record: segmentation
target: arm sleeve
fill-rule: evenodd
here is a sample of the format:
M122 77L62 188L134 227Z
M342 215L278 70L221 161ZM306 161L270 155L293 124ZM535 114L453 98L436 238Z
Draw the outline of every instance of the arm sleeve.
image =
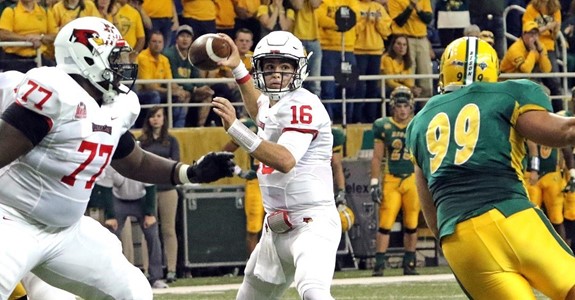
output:
M120 138L118 142L117 148L113 155L112 159L121 159L129 155L133 150L135 146L135 140L133 135L128 131L127 132L123 134Z
M300 131L298 129L285 131L280 137L278 143L286 148L292 155L297 163L304 155L308 149L311 142L315 135L315 134Z
M13 102L2 115L0 118L23 133L30 141L35 146L41 142L43 138L47 135L50 129L51 120L50 119L35 112L25 108Z
M433 18L433 14L431 12L423 11L417 11L417 14L421 21L427 25L429 25L431 22Z
M401 27L405 25L407 22L413 10L414 9L410 6L409 5L406 9L393 19L396 23L397 25Z

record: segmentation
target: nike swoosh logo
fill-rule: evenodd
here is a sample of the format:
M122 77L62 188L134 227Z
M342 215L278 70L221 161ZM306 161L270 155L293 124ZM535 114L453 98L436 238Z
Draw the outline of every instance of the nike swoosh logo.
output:
M1 218L4 220L13 221L11 219L7 218L4 216Z

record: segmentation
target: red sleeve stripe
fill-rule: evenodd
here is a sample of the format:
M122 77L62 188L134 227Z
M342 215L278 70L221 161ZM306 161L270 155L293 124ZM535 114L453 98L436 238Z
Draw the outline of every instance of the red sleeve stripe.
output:
M312 134L313 136L312 140L313 140L317 137L318 133L318 130L309 129L295 128L284 128L282 132L282 133L288 131L294 131L306 134Z
M239 79L236 79L236 81L238 84L242 84L247 82L251 79L251 75L248 73L247 75Z

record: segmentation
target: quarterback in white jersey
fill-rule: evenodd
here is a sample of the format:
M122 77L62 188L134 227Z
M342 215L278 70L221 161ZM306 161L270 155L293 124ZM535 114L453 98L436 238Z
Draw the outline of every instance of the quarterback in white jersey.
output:
M258 122L258 134L253 133L236 118L235 109L227 99L217 97L213 99L214 110L222 119L224 127L234 140L260 162L258 174L266 215L262 237L249 259L246 267L244 280L237 294L237 299L279 299L294 280L301 299L318 300L332 299L330 288L335 266L336 253L341 235L341 222L334 201L331 162L333 137L331 131L331 121L319 97L300 87L307 75L307 61L302 44L293 34L283 31L274 31L261 39L255 49L253 58L254 80L240 61L238 51L230 37L223 35L233 48L231 57L220 64L231 67L235 78L240 87L244 104L251 117Z
M71 292L85 299L152 299L151 287L140 270L130 264L122 254L120 243L116 237L94 220L83 215L95 181L109 164L124 176L144 182L176 184L194 182L208 182L233 174L233 155L226 153L210 153L191 166L162 158L141 149L135 142L129 131L140 111L138 97L119 81L136 79L137 67L129 63L128 56L131 50L113 24L101 18L85 17L70 22L59 31L55 41L56 66L31 69L16 87L13 98L14 102L3 112L0 122L0 169L12 163L0 179L0 239L4 241L18 241L18 243L3 243L0 249L0 300L5 300L24 275L31 272L51 285Z

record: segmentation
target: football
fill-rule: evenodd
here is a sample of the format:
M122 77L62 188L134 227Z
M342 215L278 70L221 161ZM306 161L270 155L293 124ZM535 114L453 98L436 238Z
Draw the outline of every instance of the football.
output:
M213 70L218 68L217 63L229 57L231 53L231 47L225 39L216 34L204 34L192 42L189 51L189 60L194 66L202 70Z

